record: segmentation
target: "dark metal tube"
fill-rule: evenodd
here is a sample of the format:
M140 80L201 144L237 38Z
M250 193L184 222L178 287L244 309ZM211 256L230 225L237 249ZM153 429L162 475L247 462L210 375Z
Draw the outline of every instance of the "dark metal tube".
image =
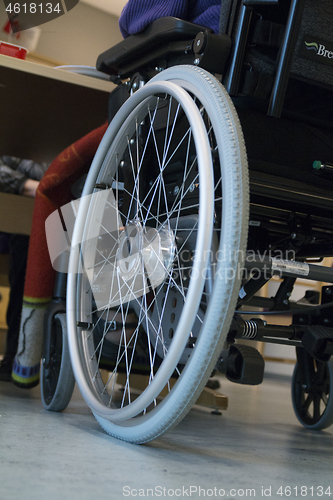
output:
M260 270L265 276L274 275L307 279L317 281L333 283L333 269L328 267L294 261L265 257L258 257L251 255L245 259L245 268L252 270Z
M281 50L281 53L275 79L272 92L268 111L268 115L279 118L281 116L284 99L289 77L292 60L300 25L302 12L305 4L305 0L292 0L284 38Z

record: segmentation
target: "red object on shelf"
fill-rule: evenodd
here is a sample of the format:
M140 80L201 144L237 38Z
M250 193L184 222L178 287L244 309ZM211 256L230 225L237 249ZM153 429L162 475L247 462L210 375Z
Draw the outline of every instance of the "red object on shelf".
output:
M0 41L0 54L1 54L21 59L25 59L28 52L26 48L12 44L6 42Z
M10 23L10 21L8 20L3 28L3 31L7 33L11 33L12 31Z

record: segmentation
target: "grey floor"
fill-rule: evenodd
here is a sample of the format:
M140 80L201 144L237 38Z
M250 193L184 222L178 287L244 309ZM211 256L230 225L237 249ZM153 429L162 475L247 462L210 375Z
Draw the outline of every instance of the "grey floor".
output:
M23 390L0 381L0 500L102 499L143 498L223 498L301 498L330 498L328 487L333 491L333 428L324 432L312 432L301 427L294 416L290 400L290 382L284 379L280 380L266 378L260 387L242 387L223 380L223 391L229 398L229 408L220 416L211 415L209 411L195 407L176 429L150 444L138 446L128 444L112 439L99 426L76 390L69 407L61 415L44 411L40 402L39 389Z

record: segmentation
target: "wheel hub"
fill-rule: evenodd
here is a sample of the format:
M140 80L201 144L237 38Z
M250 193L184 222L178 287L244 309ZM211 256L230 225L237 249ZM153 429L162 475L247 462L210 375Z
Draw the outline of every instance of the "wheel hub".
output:
M103 265L103 272L95 276L92 288L97 308L113 307L136 299L154 289L164 281L170 270L173 262L176 248L174 232L161 226L157 228L143 228L139 221L130 221L121 231L116 246L116 251L113 258L109 258L107 263Z

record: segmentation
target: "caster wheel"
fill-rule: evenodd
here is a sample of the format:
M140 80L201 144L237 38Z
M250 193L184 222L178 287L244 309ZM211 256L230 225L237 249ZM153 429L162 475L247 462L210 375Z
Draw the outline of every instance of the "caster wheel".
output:
M333 422L333 399L331 392L333 388L333 361L331 358L327 363L318 361L307 355L307 361L302 370L299 362L296 363L292 379L292 400L295 413L298 419L303 426L310 429L321 430L330 426ZM308 380L306 380L306 375L309 375ZM304 368L308 371L310 372L305 373Z
M68 406L74 389L75 381L72 369L68 345L66 318L66 313L58 313L53 318L51 323L49 363L43 358L41 373L41 397L43 405L46 410L59 412L64 410Z

